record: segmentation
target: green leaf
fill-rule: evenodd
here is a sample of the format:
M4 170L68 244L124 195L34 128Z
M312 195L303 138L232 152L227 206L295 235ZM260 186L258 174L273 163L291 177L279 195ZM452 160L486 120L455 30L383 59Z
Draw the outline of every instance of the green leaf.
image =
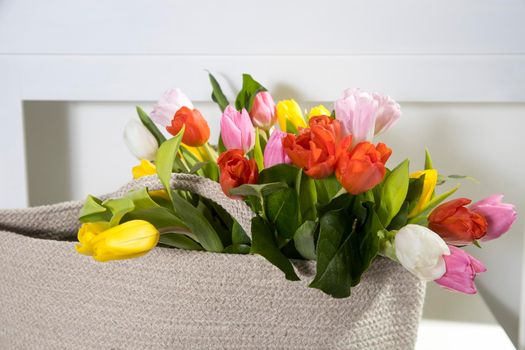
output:
M320 231L317 248L317 273L309 287L317 288L337 298L348 297L351 292L350 288L358 284L362 275L368 268L379 251L381 224L373 209L373 203L364 203L362 206L358 200L356 206L352 212L360 212L357 218L352 216L345 210L341 209L329 212L321 218ZM366 219L363 222L363 214Z
M112 215L110 222L111 227L118 225L123 217L128 213L134 210L135 207L133 202L131 199L124 197L125 198L112 199L104 201L102 205L106 207L111 211Z
M320 221L320 228L319 237L317 245L317 269L315 279L310 283L310 287L319 289L333 297L340 298L349 296L352 282L352 277L350 272L351 256L350 247L348 243L351 227L347 222L348 216L343 208L338 210L329 212L322 217Z
M261 255L278 268L285 273L286 279L294 281L300 280L295 272L291 263L285 255L281 252L277 246L272 233L267 222L262 218L257 216L252 219L252 244L250 253Z
M195 250L200 251L204 250L202 246L187 236L185 235L174 233L165 233L160 236L159 243L180 249L189 250Z
M287 184L289 187L294 188L297 180L300 169L292 165L286 164L280 164L264 169L259 175L259 183L263 184L275 182L281 182Z
M169 140L163 143L158 149L155 162L159 179L170 196L171 197L170 183L173 167L181 142L183 135L184 135L185 127L182 127L178 134Z
M268 220L275 225L280 237L284 239L291 239L299 226L299 206L297 193L294 189L286 188L268 195L265 199L265 212Z
M298 134L298 131L294 124L288 119L286 119L286 131L287 133Z
M238 94L235 102L236 110L241 111L244 107L248 112L250 111L255 97L258 92L262 91L266 91L266 88L265 88L251 77L249 74L243 74L243 83L242 88Z
M251 247L249 245L243 244L232 244L224 249L223 252L223 253L234 254L249 254L250 252Z
M263 151L261 145L261 141L260 132L259 128L255 128L255 137L254 154L254 158L257 164L257 166L260 173L264 168Z
M425 167L424 165L425 170L433 169L433 164L429 150L426 147L425 152Z
M407 159L400 164L392 171L391 171L382 184L382 190L378 212L378 216L385 227L388 226L393 217L398 213L407 195L409 184L409 160Z
M273 183L255 184L244 184L230 190L230 194L237 196L254 196L260 198L267 196L275 192L288 188L286 184L279 182L271 182Z
M101 200L89 194L85 201L83 206L80 211L79 216L79 221L83 223L91 222L104 221L110 221L112 214L107 208L103 206Z
M222 113L225 109L229 104L229 103L220 86L220 85L215 78L210 72L209 75L209 79L212 86L212 94L211 96L213 101L217 103L220 108L220 109Z
M397 214L391 221L388 227L389 230L398 230L405 226L406 226L408 219L409 207L409 203L405 201Z
M241 244L248 245L252 244L250 239L240 224L236 221L234 221L232 228L232 243L235 244Z
M165 137L160 131L148 115L141 107L137 106L136 105L136 110L139 117L144 126L148 129L155 138L159 146L164 142L167 141Z
M196 208L174 191L171 191L171 197L176 216L180 218L195 236L205 250L215 252L221 252L224 247L216 231L203 214Z
M332 200L342 187L338 180L336 178L334 173L326 178L319 180L314 180L316 186L318 201L319 205L323 206L327 204Z
M294 244L297 250L303 258L310 260L316 260L315 239L315 232L317 228L317 223L313 221L305 221L296 231L293 238Z
M186 225L168 209L165 207L160 205L152 199L146 187L129 192L125 197L133 201L134 207L133 211L129 212L123 217L122 222L138 219L144 220L149 222L157 228L162 228L171 226L175 226L183 228L186 228Z

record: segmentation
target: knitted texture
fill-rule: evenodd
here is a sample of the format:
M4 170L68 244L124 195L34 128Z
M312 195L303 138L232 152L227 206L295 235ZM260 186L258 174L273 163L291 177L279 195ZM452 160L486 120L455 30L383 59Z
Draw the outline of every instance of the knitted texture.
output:
M334 299L317 290L306 288L315 266L312 262L294 262L302 281L288 282L282 273L260 256L221 254L158 248L138 259L100 263L76 253L73 242L62 241L74 237L78 226L77 217L81 202L69 202L50 206L0 211L0 338L0 349L410 349L414 347L424 296L424 284L395 262L381 258L377 259L348 299ZM224 196L217 186L189 175L178 175L173 178L174 187L191 190L215 201L227 209L247 229L252 215L242 201L234 201ZM146 185L151 189L159 189L156 177L148 177L132 183L105 197L119 196L132 189Z

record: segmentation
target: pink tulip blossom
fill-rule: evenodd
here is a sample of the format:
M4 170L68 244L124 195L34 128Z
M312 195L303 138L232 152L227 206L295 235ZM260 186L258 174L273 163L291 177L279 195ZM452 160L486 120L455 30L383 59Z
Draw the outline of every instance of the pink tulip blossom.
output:
M150 114L152 120L161 125L165 127L171 125L171 122L176 112L182 107L186 107L192 110L194 109L193 105L191 101L180 89L176 88L177 89L171 89L165 92L161 97L155 106Z
M470 206L470 209L474 212L479 214L485 218L487 222L487 232L484 237L481 238L482 241L487 241L495 239L499 237L508 231L517 218L517 213L514 205L506 203L502 203L503 195L493 195L475 203Z
M390 128L399 118L401 113L399 105L390 97L381 95L374 93L370 94L359 89L348 89L343 92L343 96L335 102L334 106L336 119L340 120L343 127L343 133L345 136L349 134L353 135L354 144L364 141L371 141L374 136L384 132Z
M232 106L230 105L226 107L223 113L220 122L222 140L225 146L228 150L233 149L241 149L246 153L250 151L254 147L255 141L255 131L248 113L244 108L240 113Z
M461 249L451 245L449 245L450 255L444 255L443 257L445 261L446 271L444 275L438 279L435 280L436 283L448 289L468 294L475 294L477 291L474 282L474 280L477 274L486 271L485 265L478 260L471 256L466 252Z
M255 126L265 130L269 130L275 123L277 117L275 108L276 106L272 97L267 91L263 91L256 94L252 107L249 113L253 124Z
M379 107L376 115L375 128L374 134L378 135L388 130L391 126L397 122L401 114L400 105L394 100L391 97L382 95L376 93L372 93L372 95L379 105Z
M282 141L287 134L277 129L274 129L266 145L264 152L264 163L265 169L275 165L284 163L289 164L291 163L291 160L286 153L283 146Z

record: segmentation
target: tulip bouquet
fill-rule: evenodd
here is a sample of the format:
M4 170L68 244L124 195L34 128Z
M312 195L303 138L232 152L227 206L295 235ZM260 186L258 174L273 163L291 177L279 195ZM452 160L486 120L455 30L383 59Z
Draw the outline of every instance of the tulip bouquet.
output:
M149 114L137 107L140 121L131 121L125 128L125 142L141 163L132 170L134 178L156 174L164 186L163 190L137 189L120 198L103 201L93 196L88 197L80 214L81 227L78 234L77 251L101 261L139 257L158 245L183 249L242 254L259 254L280 269L290 281L299 279L292 265L294 259L316 260L316 275L309 285L337 298L347 297L374 260L381 256L397 261L420 279L435 282L449 289L467 293L475 293L474 277L486 267L461 248L497 238L508 231L517 216L514 206L502 202L502 195L495 195L472 204L470 199L462 198L446 201L459 187L438 194L440 185L459 176L444 176L435 169L427 150L424 169L410 173L408 159L390 169L385 166L393 150L383 143L372 144L373 137L388 130L401 116L400 106L390 97L355 89L345 91L331 110L319 104L306 114L294 100L274 101L269 92L249 75L243 75L243 86L231 105L211 73L212 100L221 108L220 135L216 146L209 145L210 129L205 119L179 89L167 91ZM173 172L196 174L219 182L223 192L232 199L245 201L253 211L250 237L236 221L214 202L190 192L170 189L170 177Z

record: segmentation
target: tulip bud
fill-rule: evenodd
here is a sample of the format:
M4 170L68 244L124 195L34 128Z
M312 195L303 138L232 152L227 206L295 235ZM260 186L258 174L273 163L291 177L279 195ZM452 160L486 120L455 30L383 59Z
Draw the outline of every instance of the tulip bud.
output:
M84 224L80 229L78 235L80 244L76 245L76 250L80 253L86 255L92 255L95 260L104 262L104 261L125 259L138 257L147 253L157 245L160 235L158 230L147 221L139 220L133 220L102 231L95 232L101 227L96 227L92 224Z
M193 105L191 101L180 89L177 88L166 91L161 97L158 102L154 107L150 115L153 121L165 127L169 126L176 112L182 107L186 107L192 110L194 109Z
M429 281L435 280L443 276L446 271L445 261L442 255L450 255L450 250L446 243L434 232L424 226L409 224L399 230L395 237L395 250L398 261L410 272L422 280Z
M230 190L243 184L255 184L258 180L258 170L257 165L254 159L246 159L242 150L238 149L231 149L221 154L218 159L217 162L220 172L220 177L219 182L224 193L232 199L240 199L240 197L230 195Z
M483 216L466 208L465 205L469 204L471 200L464 198L461 198L446 202L435 208L428 217L428 227L442 237L447 243L455 245L463 245L468 244L483 237L487 231L487 222Z
M474 282L474 280L477 274L486 271L485 266L481 262L474 258L464 251L454 246L449 245L450 255L444 255L443 257L445 261L446 271L444 275L438 279L435 280L436 283L448 289L468 294L475 294L477 291Z
M279 126L282 131L287 131L287 122L291 124L298 132L300 128L306 128L307 126L302 113L300 107L295 100L291 99L292 100L287 100L279 101L276 107L276 112Z
M221 129L221 136L224 144L227 149L241 149L246 153L250 151L254 147L255 141L255 130L253 126L249 115L244 108L240 113L233 106L229 105L225 109L222 115L220 123Z
M506 203L502 203L503 195L494 195L470 205L470 208L473 212L479 214L485 218L487 222L487 234L480 239L483 241L489 241L497 238L508 231L517 218L517 213L514 205Z
M410 175L410 178L417 179L424 175L423 186L420 196L415 206L410 212L408 216L410 218L415 217L426 209L426 207L432 198L437 182L438 176L437 170L433 169L426 169L428 170L419 171L414 173Z
M266 145L264 152L264 163L265 169L275 165L280 164L290 164L291 161L283 147L282 140L287 134L277 129L274 129Z
M158 144L155 138L145 126L139 121L132 119L126 125L124 131L124 140L128 148L136 158L141 159L154 160L158 149Z
M265 130L269 130L276 122L276 115L275 111L276 107L272 97L267 91L264 91L257 93L254 99L252 107L249 113L253 124L255 126Z
M332 114L331 113L323 104L312 107L311 109L308 116L308 120L309 120L314 117L319 116L329 116Z
M196 109L192 110L186 107L181 107L175 114L171 121L171 125L166 128L169 133L175 136L179 133L183 126L186 127L181 141L186 145L193 147L198 147L204 145L208 140L210 136L210 129L208 124L200 112Z

